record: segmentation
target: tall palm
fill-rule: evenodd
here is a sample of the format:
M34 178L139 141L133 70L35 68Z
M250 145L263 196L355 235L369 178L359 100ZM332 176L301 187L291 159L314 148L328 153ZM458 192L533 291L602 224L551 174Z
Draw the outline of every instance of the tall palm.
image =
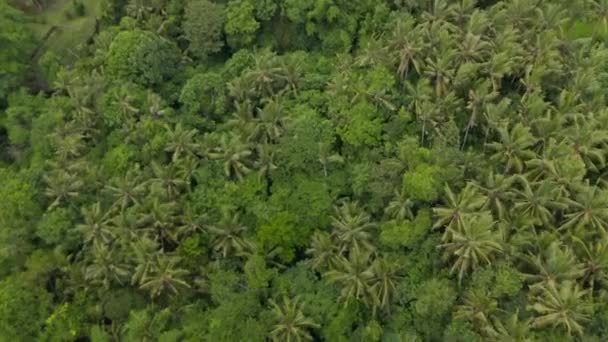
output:
M500 220L505 220L509 213L509 205L513 195L511 190L513 179L504 175L491 172L481 184L475 183L474 186L478 188L487 200L482 208L491 210Z
M588 290L582 290L576 282L568 281L564 281L559 283L546 284L541 287L539 292L533 299L533 304L528 306L528 309L534 311L537 315L532 321L532 326L538 328L543 328L549 326L555 328L559 327L564 328L569 335L574 334L581 335L585 332L583 324L591 319L591 315L593 311L593 306L587 298Z
M472 215L479 213L487 200L487 198L479 193L476 187L469 183L465 187L458 195L454 194L449 186L446 183L445 190L446 203L444 207L438 207L432 208L436 218L433 228L445 227L446 229L443 239L448 239L452 231L459 231L464 225L465 220Z
M372 263L372 271L373 275L370 281L371 285L369 291L373 299L373 311L375 312L379 309L381 310L390 311L390 305L394 297L396 296L398 283L402 278L401 274L401 269L398 264L389 262L384 259L378 258Z
M257 108L257 116L254 120L254 129L249 139L256 142L267 143L276 143L283 133L285 124L284 125L285 110L280 102L277 99L267 100L263 108Z
M566 203L568 206L568 213L564 214L565 220L559 229L566 229L586 227L590 227L604 234L608 231L608 192L596 186L591 186L585 185L577 189L574 200L569 199Z
M172 199L176 197L184 187L186 183L183 178L179 176L176 164L166 165L159 164L155 161L151 161L151 166L154 176L149 182L153 190L158 190L163 191L167 199Z
M54 171L43 176L44 181L48 184L45 190L45 195L53 200L48 208L49 210L66 202L68 203L79 196L81 188L85 185L80 177L76 174L61 170L54 170Z
M460 283L466 273L477 268L482 264L491 264L495 256L503 251L499 234L493 230L494 224L491 215L486 213L479 215L469 216L463 221L463 225L458 230L450 229L451 234L447 242L439 246L444 249L447 257L453 260L453 264L450 270L451 274L457 272Z
M319 155L318 162L322 165L324 177L328 177L328 166L331 164L340 164L344 163L344 158L340 154L336 153L332 153L330 144L321 142L318 143L319 149Z
M335 267L339 254L339 249L329 234L323 231L316 231L313 235L311 239L310 247L306 250L306 254L311 258L306 260L306 264L310 266L313 270L320 271L327 270L328 268Z
M252 83L258 94L263 95L274 95L276 88L280 82L284 81L284 71L276 54L268 49L266 49L254 56L253 65L246 73L246 77L251 80Z
M393 57L396 61L399 78L403 81L408 77L409 72L412 67L418 71L420 67L421 52L424 48L424 44L418 29L416 29L416 22L413 16L409 16L395 20L395 24L388 38L389 51L392 51L394 55Z
M531 283L530 287L533 289L550 286L555 286L556 283L567 281L573 281L582 277L585 271L584 266L577 259L575 254L572 249L562 244L558 241L554 241L544 248L541 247L541 252L537 254L531 254L524 259L532 269L532 273L524 274L527 280Z
M530 342L534 341L531 336L530 331L530 324L529 320L520 321L519 312L517 311L503 321L493 316L492 322L492 326L486 330L486 334L493 340L497 342Z
M394 199L390 201L388 205L385 209L385 213L390 217L398 220L413 219L414 215L412 209L414 205L414 202L407 194L403 189L395 190L395 194Z
M282 303L278 304L272 299L269 301L272 307L272 313L274 317L273 327L270 333L272 341L289 342L312 341L313 339L308 330L314 328L321 327L310 319L306 318L302 311L303 307L298 298L292 300L284 296Z
M107 291L114 282L122 286L124 280L129 276L129 265L123 262L120 257L114 254L115 250L105 245L96 245L93 251L93 262L85 268L85 279L92 282L94 284L98 284L104 287Z
M517 177L523 188L522 190L514 189L513 192L515 194L514 203L512 208L513 212L518 214L528 219L536 225L543 225L551 227L555 218L554 214L556 210L562 210L567 207L563 200L559 195L559 190L554 183L547 181L543 181L535 184L531 184L523 177Z
M136 170L129 170L125 175L112 178L109 183L105 186L105 190L110 196L114 202L112 207L119 207L122 212L129 206L132 205L140 204L140 200L146 191L146 184L141 180L139 172Z
M332 225L333 229L332 234L339 243L341 253L347 252L355 252L370 251L375 249L371 241L372 237L371 230L377 226L371 220L370 215L363 211L356 202L345 202L340 206L335 207L335 214L332 218Z
M150 292L151 297L156 297L164 293L174 294L172 295L178 294L180 289L191 287L184 278L190 273L187 270L179 268L178 265L180 261L179 257L163 255L157 255L153 264L149 271L141 281L140 288Z
M370 255L367 251L350 253L349 258L339 257L336 267L327 272L322 276L330 282L339 284L341 288L340 295L340 300L347 304L353 300L359 300L369 306L373 305L374 299L370 292L374 275L372 264L370 262Z
M241 142L237 135L233 135L224 134L220 137L219 145L211 149L211 150L208 154L209 158L215 160L223 161L224 171L227 177L235 177L241 180L244 176L250 172L249 161L248 157L251 156L252 152L247 144Z
M138 224L141 228L148 236L152 237L161 244L161 249L164 249L167 243L172 243L177 242L176 208L176 202L162 202L157 198L155 198L140 208L140 213L138 219Z
M115 235L111 228L110 222L106 213L102 212L101 203L97 202L88 208L82 208L81 211L84 222L77 225L76 229L82 233L84 242L93 244L94 245L106 245L114 239Z
M512 172L522 173L525 161L534 158L535 154L531 149L536 141L531 133L529 128L518 122L510 131L506 127L498 128L500 141L487 144L487 146L495 152L490 159L504 164L504 173Z
M165 149L166 152L172 153L172 161L176 162L182 155L191 156L195 154L199 147L198 143L194 140L198 132L196 129L188 130L183 127L181 123L177 123L174 128L166 125L168 143Z
M572 237L575 243L574 249L582 263L582 271L583 269L582 280L584 283L589 285L592 294L596 288L600 287L608 281L608 242L604 236L597 241L586 241L577 237Z
M133 272L131 279L131 284L133 285L140 284L148 275L155 261L154 258L158 255L159 249L159 243L150 237L143 235L134 236L134 240L130 242L130 263L132 264Z
M243 235L248 231L248 227L240 223L240 217L238 213L233 213L227 210L223 210L222 217L218 223L214 225L207 225L206 228L214 237L212 241L213 248L216 252L220 252L222 257L226 258L235 254L241 254L251 249L253 244Z
M465 320L471 322L476 327L483 331L488 329L491 325L491 317L496 311L498 307L497 301L490 295L486 289L471 289L466 293L462 304L457 306L454 314L454 318L460 320Z
M469 119L465 129L465 132L461 149L465 148L470 129L475 128L487 104L493 100L498 96L498 92L492 90L489 80L485 80L477 84L474 88L469 90L467 108L470 112Z
M279 167L275 164L274 157L274 152L271 145L266 144L262 145L259 145L256 150L257 159L254 163L254 167L258 169L259 179L263 179L270 180L273 172Z

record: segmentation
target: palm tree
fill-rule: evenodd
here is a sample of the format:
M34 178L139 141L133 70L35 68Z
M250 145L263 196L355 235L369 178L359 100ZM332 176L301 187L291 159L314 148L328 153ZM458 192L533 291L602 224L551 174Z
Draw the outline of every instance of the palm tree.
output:
M110 288L112 283L115 282L122 285L124 280L129 276L129 265L122 262L120 257L116 256L114 253L115 250L105 245L96 244L93 252L93 263L87 266L85 272L85 279L92 282L94 284L98 284L102 286L107 290Z
M140 285L140 289L148 290L153 298L167 292L174 295L179 293L180 288L189 288L191 287L183 278L189 274L187 270L176 267L180 261L180 257L161 255L157 255L153 264L149 271L142 279Z
M470 113L469 119L466 128L461 149L465 148L470 129L474 128L477 124L478 120L486 106L490 102L498 96L498 92L491 90L489 81L485 80L477 84L474 88L469 90L467 109L469 109Z
M129 170L125 175L112 178L108 184L105 187L106 192L112 197L113 202L113 207L119 207L121 211L124 211L128 206L140 204L140 200L146 192L146 184L142 181L138 170Z
M458 278L460 283L464 275L469 271L477 269L481 263L490 264L495 255L503 251L499 234L493 230L494 224L491 215L485 213L479 215L469 216L462 222L462 226L457 230L449 228L451 233L447 243L440 245L440 247L445 249L447 257L454 260L450 271L451 273L458 272Z
M397 287L399 280L403 277L399 274L401 270L398 264L388 262L384 259L377 258L372 265L372 271L373 275L370 281L371 285L369 291L373 299L373 308L374 314L378 309L390 311L390 305L397 292Z
M357 251L349 254L349 259L339 256L336 266L322 276L331 283L338 283L341 287L340 298L346 305L353 299L361 301L368 306L372 306L374 302L374 298L370 293L371 288L374 277L374 270L370 260L370 252L359 252Z
M265 143L276 143L283 133L285 124L284 123L285 112L281 103L276 99L266 100L266 103L263 108L257 108L257 117L253 120L254 124L254 128L252 133L249 138L251 141Z
M188 130L184 129L181 123L177 123L173 129L167 125L166 125L168 144L164 151L172 153L172 161L175 162L183 155L191 156L195 154L199 147L195 140L195 136L199 133L196 129Z
M388 205L385 209L385 213L390 217L398 220L413 219L414 215L412 210L414 203L403 189L395 190L395 197Z
M505 164L504 173L512 172L521 173L524 168L524 162L535 157L535 153L529 149L537 142L530 132L529 128L518 122L510 131L504 127L498 129L500 141L487 144L488 147L496 152L489 159Z
M474 186L478 188L487 199L482 209L490 210L501 220L506 220L509 213L508 207L510 203L512 196L511 190L513 179L505 176L501 174L497 174L490 172L482 184L473 183Z
M460 320L466 320L472 323L476 327L483 331L488 329L491 325L491 315L498 309L498 302L490 295L486 289L471 289L466 293L462 304L457 306L454 314L454 318Z
M305 317L302 311L303 308L297 297L292 300L284 296L282 303L279 305L272 299L269 301L272 307L272 311L274 318L274 323L270 335L272 341L289 342L312 341L313 339L308 330L308 329L321 327L313 321Z
M424 43L419 32L420 30L416 28L416 22L413 16L407 15L395 21L395 26L391 31L388 40L389 51L394 51L394 58L398 67L398 75L402 81L406 79L412 66L418 71L420 67L419 59L421 58L421 52L424 47Z
M182 236L188 236L203 231L204 222L208 219L206 215L197 215L194 211L189 203L187 203L179 216L180 225L177 228L178 234Z
M257 159L254 163L254 167L257 168L260 180L263 179L270 180L271 178L272 172L278 168L274 161L274 152L271 145L266 144L262 145L259 145L256 150Z
M579 263L572 249L564 245L558 241L554 241L544 248L540 247L541 251L539 254L531 254L524 258L531 268L533 273L524 274L527 280L533 284L529 287L533 289L551 286L564 281L573 281L582 277L585 271L583 264Z
M140 209L140 213L138 219L138 224L144 232L148 233L152 237L161 244L161 250L164 250L167 242L177 242L176 209L176 202L161 202L158 198L154 198L143 207Z
M604 234L608 231L608 192L596 186L583 185L576 191L575 200L567 199L566 203L568 206L569 212L564 215L565 221L560 227L560 229L580 228L585 227L591 227Z
M84 142L84 135L81 133L71 133L66 135L60 134L55 134L55 154L60 160L65 161L75 158L79 157L86 146Z
M605 147L608 142L608 131L600 129L588 121L579 122L578 119L571 127L567 128L563 131L563 137L573 145L575 151L585 163L588 170L597 173L606 166L606 162Z
M163 190L166 196L166 198L171 199L175 198L186 183L183 178L178 175L178 171L176 165L174 164L164 166L152 160L151 165L154 177L148 181L153 189Z
M212 244L215 251L220 253L225 258L234 254L241 254L251 249L252 245L250 241L242 235L247 232L248 228L239 222L240 217L238 213L233 213L228 210L223 210L221 219L216 225L207 225L206 228L214 237Z
M312 235L310 247L306 250L306 254L310 256L310 259L306 260L306 264L310 266L313 270L320 271L335 267L339 254L339 249L329 234L323 231L317 231Z
M565 281L558 283L545 284L539 288L539 293L533 299L534 303L527 308L537 313L537 315L532 321L532 326L536 328L543 328L549 326L555 328L560 327L565 328L569 336L573 333L580 335L584 334L584 328L582 324L590 320L593 310L593 306L587 299L588 291L580 289L579 285L571 281Z
M223 134L220 139L219 144L208 153L210 159L223 161L224 170L227 177L236 177L240 180L250 171L248 158L252 153L247 144L242 143L236 135Z
M567 207L559 196L558 191L560 190L551 182L547 181L543 181L536 184L530 184L523 176L517 176L516 180L522 185L523 190L516 189L512 190L515 195L512 211L528 219L536 225L552 226L554 218L554 212L557 210L562 210Z
M480 213L481 209L488 199L479 193L476 188L470 183L456 196L447 184L445 186L446 206L433 208L433 211L436 217L436 221L432 228L436 229L442 227L446 227L446 231L443 238L444 242L449 237L452 231L459 231L464 225L464 221L469 217Z
M328 167L330 163L339 164L344 163L344 158L340 155L336 153L331 154L331 146L327 143L319 142L319 156L318 160L321 164L323 168L323 172L325 177L329 176L328 175Z
M490 337L492 341L501 342L530 342L534 341L531 336L530 331L530 324L529 320L521 321L519 318L519 312L517 311L503 321L500 320L495 317L492 318L492 326L486 330L486 334Z
M608 279L608 243L605 238L602 238L598 241L593 242L584 240L574 236L572 238L575 243L575 248L582 263L582 268L583 272L582 277L582 281L590 286L591 293L593 293L597 286L602 286Z
M131 284L134 285L139 284L146 278L147 278L154 262L154 257L158 255L159 249L158 241L155 240L145 235L134 236L135 240L130 242L130 252L131 250L130 260L133 267L133 273L131 277Z
M370 222L370 215L363 211L356 202L345 202L340 206L334 208L336 213L332 218L332 224L333 228L332 235L340 243L340 252L343 253L347 251L352 252L370 251L375 249L371 241L372 236L370 230L376 227L375 223Z
M90 243L94 245L107 245L114 239L115 235L111 228L107 214L102 211L100 202L97 202L89 208L82 208L81 212L85 223L78 224L76 229L83 234L83 239L85 243Z
M78 175L62 170L54 170L54 171L43 176L44 181L47 183L47 187L45 191L45 195L54 201L49 205L48 210L60 205L65 202L69 202L78 197L80 193L80 191L84 184Z
M279 63L279 59L276 54L268 49L266 49L261 51L254 56L253 65L247 72L246 76L252 83L258 94L263 95L274 95L275 89L278 85L277 83L284 80L284 71Z

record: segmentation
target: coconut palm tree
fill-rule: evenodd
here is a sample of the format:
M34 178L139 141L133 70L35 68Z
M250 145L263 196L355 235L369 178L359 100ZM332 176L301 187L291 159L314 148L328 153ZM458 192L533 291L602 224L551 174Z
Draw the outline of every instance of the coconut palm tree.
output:
M535 153L530 148L537 142L530 132L529 128L518 122L510 131L506 127L498 128L500 141L493 142L486 145L495 152L489 159L504 164L504 173L512 172L521 173L524 169L525 161L529 160L535 157Z
M324 278L331 283L335 283L339 284L341 288L340 295L340 300L347 304L352 300L358 300L371 307L374 302L374 298L370 292L374 276L374 272L370 258L370 253L356 251L349 254L349 258L339 257L335 267L323 274Z
M153 298L165 293L175 295L179 293L180 289L191 287L184 278L189 275L189 271L179 268L178 265L180 261L179 257L163 255L157 255L150 269L142 279L140 285L140 289L148 290Z
M573 235L572 239L575 242L574 249L582 263L582 268L583 272L582 277L582 281L586 284L588 284L592 293L608 280L608 242L605 236L601 237L598 241L586 241Z
M332 235L339 244L341 253L350 252L355 252L370 251L375 249L371 241L371 230L377 226L370 221L370 215L363 211L356 202L344 202L342 205L334 207L335 214L332 218L332 226L333 228Z
M398 220L413 219L414 215L412 210L414 203L411 199L403 189L395 190L395 194L394 199L390 201L388 205L385 209L385 213L390 217Z
M486 201L482 208L485 210L490 210L501 220L506 220L509 213L510 202L513 196L511 189L513 181L513 178L500 174L496 174L491 171L482 183L471 183L486 197Z
M564 281L557 283L549 283L541 286L538 293L532 298L533 304L528 306L528 309L535 312L536 316L532 321L532 326L536 328L543 328L549 326L553 328L563 327L569 335L574 334L581 335L585 332L583 324L591 319L591 314L593 311L593 306L587 298L588 291L581 289L577 283L572 281Z
M248 227L239 222L240 216L238 213L234 213L225 209L222 212L222 217L218 223L213 225L208 225L205 227L214 237L212 241L212 246L215 251L220 253L223 258L237 254L241 254L251 249L253 244L243 235L248 231Z
M486 289L472 289L467 291L462 304L456 306L454 318L460 320L465 320L470 322L481 331L484 331L491 327L491 318L498 308L498 302L490 295Z
M98 201L89 208L83 207L81 210L84 222L77 225L76 229L83 235L83 239L85 243L89 243L95 245L108 245L115 237L115 232L113 232L107 214L103 212L100 203Z
M566 281L574 281L580 278L585 274L584 265L578 261L572 249L564 245L558 241L553 241L546 247L540 246L540 253L534 254L531 253L527 256L523 258L531 268L533 272L524 274L527 280L531 283L530 288L533 289L550 286L555 286L555 284Z
M134 169L128 170L125 175L112 178L109 183L105 185L105 192L109 194L113 201L113 207L119 207L121 211L124 211L128 206L140 204L140 200L144 195L146 191L146 184L141 179L139 171Z
M460 283L466 273L477 268L482 264L491 264L495 256L503 251L499 234L493 230L494 226L494 222L490 214L484 213L484 214L469 216L462 222L462 226L457 230L449 228L451 233L446 243L439 246L444 249L448 258L453 260L453 264L450 270L451 273L458 273L458 278Z
M43 178L47 185L45 191L45 195L53 200L47 209L49 210L64 203L69 203L80 195L80 191L84 185L84 183L80 177L76 174L61 170L55 170L50 173L43 176Z
M585 227L590 227L605 235L608 230L608 192L596 186L582 185L577 189L574 200L570 199L565 200L568 207L568 211L564 216L565 220L562 224L559 229L575 229Z
M310 246L306 251L306 253L310 258L306 260L306 264L316 271L321 271L326 270L329 268L335 267L339 254L339 249L329 234L323 231L317 231L312 235Z
M180 159L182 155L193 156L199 148L198 143L194 140L198 132L195 128L191 130L184 129L181 123L177 123L173 128L166 126L168 143L165 149L166 152L172 153L172 161L175 162Z
M459 231L464 225L464 221L470 216L479 214L487 200L487 198L479 193L476 187L470 182L458 195L454 194L451 189L446 183L445 187L446 205L443 207L438 207L432 208L436 218L433 228L445 227L446 231L442 240L448 239L452 231Z
M106 290L110 289L112 283L116 283L122 285L129 275L129 265L121 260L120 256L114 254L115 249L111 248L106 245L96 244L93 250L93 262L85 268L85 279L93 284L101 285Z
M369 291L373 300L372 306L374 313L378 310L384 310L390 313L390 305L397 293L398 282L402 279L400 266L393 262L386 261L386 259L378 258L372 263L372 271L373 275L370 281L370 287Z
M523 190L513 189L514 196L514 204L511 211L528 219L536 225L552 226L555 216L554 214L556 210L565 210L567 206L559 195L559 189L553 182L543 181L535 184L531 184L523 177L519 176L516 178L522 186Z
M174 199L180 192L186 184L185 180L179 176L176 164L166 165L162 165L155 161L151 161L151 166L154 176L149 181L152 190L163 191L167 199Z
M241 142L237 135L231 134L231 135L224 133L220 138L219 144L208 153L209 158L215 160L219 160L223 162L224 170L227 177L235 177L240 180L242 180L244 176L250 172L249 161L248 157L251 156L252 152L247 144Z
M298 298L292 300L287 297L283 297L282 303L278 304L272 299L269 301L272 308L272 313L274 317L274 321L270 336L273 341L282 342L289 342L312 341L313 339L308 330L315 328L319 328L320 326L310 319L306 318L302 311L303 307Z

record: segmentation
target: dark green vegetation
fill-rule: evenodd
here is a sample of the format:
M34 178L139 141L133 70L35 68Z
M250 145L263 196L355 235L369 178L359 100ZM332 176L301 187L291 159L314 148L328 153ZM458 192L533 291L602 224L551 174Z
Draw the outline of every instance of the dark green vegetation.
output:
M340 0L194 0L14 1L0 0L0 341L386 341L608 341L608 47L608 1ZM43 40L53 25L58 31Z

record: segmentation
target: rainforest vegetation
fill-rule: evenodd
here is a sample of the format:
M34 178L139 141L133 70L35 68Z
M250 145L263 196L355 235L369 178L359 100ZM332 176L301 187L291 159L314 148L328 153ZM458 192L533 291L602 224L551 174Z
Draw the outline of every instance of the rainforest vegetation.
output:
M608 341L608 0L57 0L0 0L0 341L207 341L211 342L318 341L404 342L415 341Z

